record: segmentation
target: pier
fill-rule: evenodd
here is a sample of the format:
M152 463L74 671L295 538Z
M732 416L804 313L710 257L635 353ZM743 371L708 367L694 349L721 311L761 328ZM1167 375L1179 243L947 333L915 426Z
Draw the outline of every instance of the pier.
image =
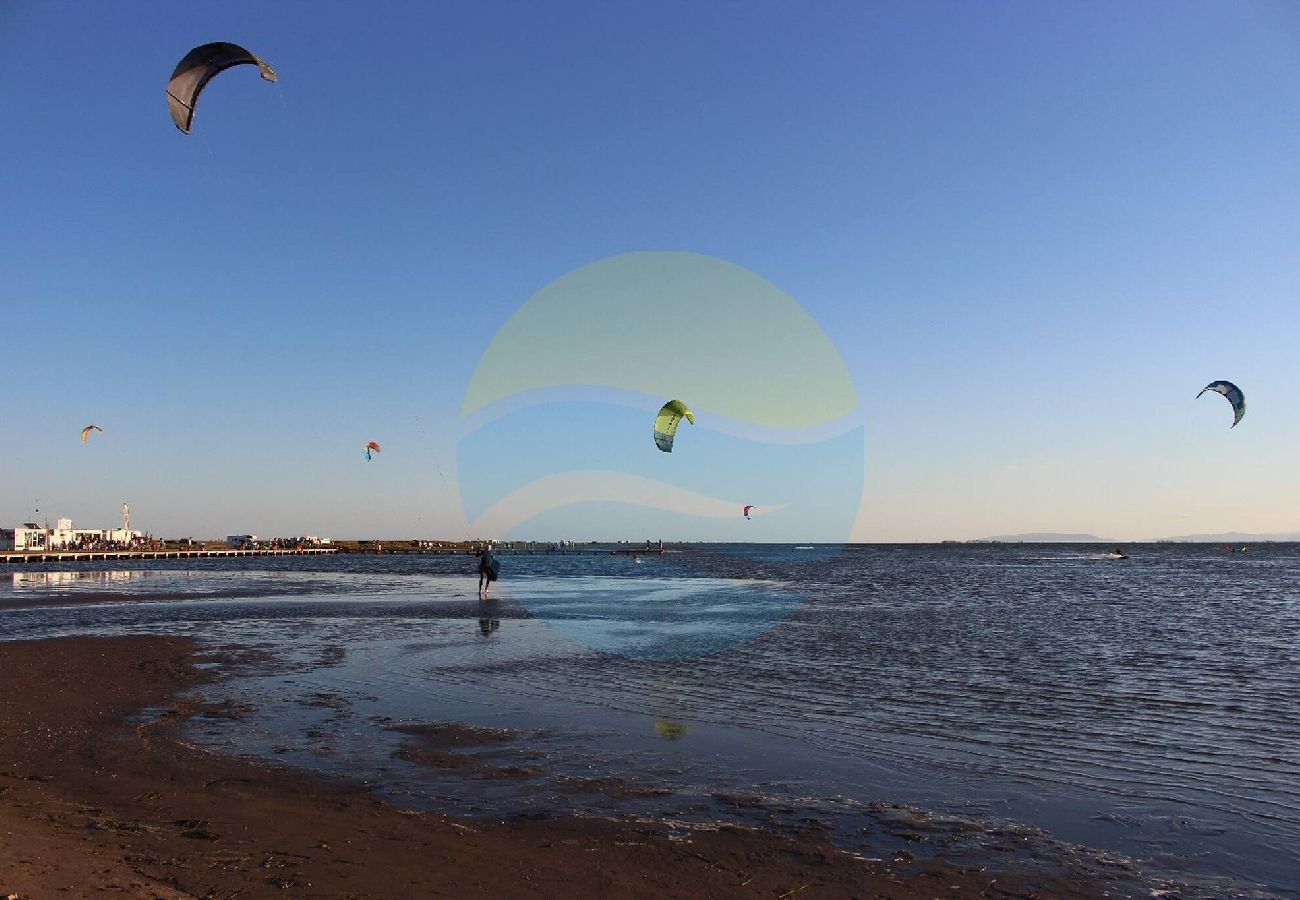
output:
M39 563L150 560L323 555L475 555L482 548L474 542L440 542L435 546L410 546L411 542L381 542L382 549L375 547L375 541L337 541L327 547L260 548L252 549L216 548L169 548L142 550L64 550L0 551L0 565L17 565ZM497 555L522 556L565 554L581 555L659 556L669 553L681 552L680 548L666 550L657 546L648 549L638 546L592 543L562 548L537 542L509 542L492 546Z
M291 549L170 549L148 550L92 551L0 551L0 563L9 564L119 560L147 560L266 556L330 555L339 552L337 548L295 548Z

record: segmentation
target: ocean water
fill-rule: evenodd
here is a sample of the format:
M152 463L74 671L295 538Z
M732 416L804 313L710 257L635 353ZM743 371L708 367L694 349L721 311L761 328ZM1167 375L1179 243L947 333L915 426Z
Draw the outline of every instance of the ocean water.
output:
M477 600L473 557L401 556L304 557L13 568L0 573L0 640L75 634L190 633L213 647L244 647L246 661L203 691L207 704L189 726L195 741L367 781L400 803L492 817L563 812L692 822L731 821L821 832L868 856L901 851L983 859L1008 850L1093 872L1103 868L1189 882L1203 895L1300 893L1300 545L1270 543L1233 555L1214 545L1130 545L1128 560L1106 559L1102 547L1073 545L715 546L641 557L590 553L503 556L503 576L489 601Z

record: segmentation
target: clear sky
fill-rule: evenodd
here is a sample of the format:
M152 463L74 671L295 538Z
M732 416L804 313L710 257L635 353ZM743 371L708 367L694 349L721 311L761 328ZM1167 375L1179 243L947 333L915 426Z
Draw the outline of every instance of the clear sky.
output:
M633 250L693 251L745 268L792 296L831 339L856 389L865 438L865 472L844 482L863 496L851 536L858 540L932 540L1024 531L1087 531L1123 539L1206 531L1300 530L1300 7L1286 2L1046 3L64 3L0 0L0 440L0 523L67 515L86 527L112 524L128 499L136 526L169 536L235 533L461 537L470 532L457 483L469 427L461 411L474 369L495 335L529 297L575 268ZM190 137L172 126L162 92L171 68L190 46L219 39L244 45L277 68L277 86L246 66L220 75L202 95ZM547 528L601 535L600 504L549 513ZM1217 378L1243 387L1250 411L1235 430L1226 401L1195 392ZM760 474L775 485L795 477L801 457L774 453ZM801 540L814 523L794 519L770 537ZM77 432L92 421L105 427L82 448ZM373 438L385 449L367 464L360 448Z

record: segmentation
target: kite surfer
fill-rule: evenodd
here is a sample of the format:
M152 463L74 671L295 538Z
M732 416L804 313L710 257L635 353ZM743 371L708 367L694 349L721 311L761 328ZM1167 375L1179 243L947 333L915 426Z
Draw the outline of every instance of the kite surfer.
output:
M497 579L499 572L499 562L492 553L489 545L478 554L479 562L478 570L479 574L479 594L480 598L487 597L490 592L490 584Z

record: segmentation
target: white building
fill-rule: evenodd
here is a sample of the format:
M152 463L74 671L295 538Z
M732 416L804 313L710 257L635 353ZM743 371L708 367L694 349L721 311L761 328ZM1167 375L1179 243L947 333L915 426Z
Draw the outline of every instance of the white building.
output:
M144 533L124 527L115 529L77 529L70 518L65 517L57 520L55 527L40 526L35 523L25 523L13 531L12 549L23 551L57 551L102 548L106 544L129 545L134 541L146 537Z
M32 523L25 523L21 526L14 529L14 549L19 551L28 550L48 550L48 529Z

